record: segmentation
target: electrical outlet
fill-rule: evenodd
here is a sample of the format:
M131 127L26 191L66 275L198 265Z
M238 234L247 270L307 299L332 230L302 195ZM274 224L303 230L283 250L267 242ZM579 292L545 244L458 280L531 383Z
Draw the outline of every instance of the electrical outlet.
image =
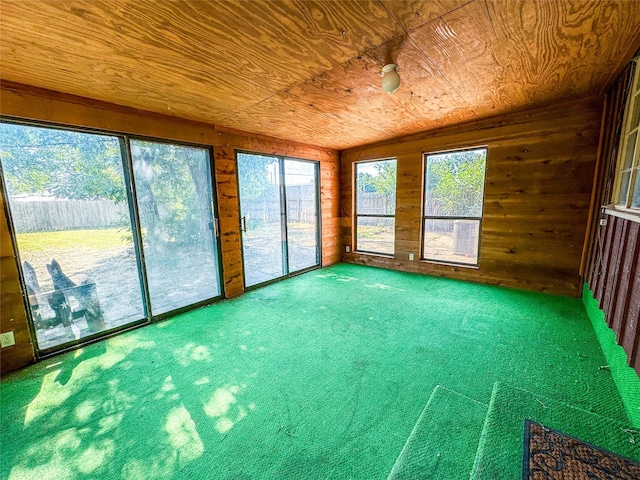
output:
M15 340L13 331L9 331L11 332L1 333L0 336L0 348L3 348L15 345Z
M414 255L415 254L411 253L409 255L409 261L413 261L414 259Z
M605 218L601 218L599 222L599 225L602 226L606 226L607 224L607 219Z
M345 246L345 250L347 254L348 253L350 252L350 246Z

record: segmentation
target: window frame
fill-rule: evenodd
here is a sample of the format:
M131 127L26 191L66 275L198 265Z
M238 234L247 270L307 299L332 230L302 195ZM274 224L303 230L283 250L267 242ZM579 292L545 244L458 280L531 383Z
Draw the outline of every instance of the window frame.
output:
M239 219L240 247L242 257L243 285L246 292L255 289L298 275L317 269L322 267L322 232L321 177L321 164L320 160L274 154L242 149L234 149L234 159L237 176L236 182L238 190ZM244 223L242 213L242 195L240 191L239 155L249 155L272 158L278 162L280 202L285 221L281 225L281 234L286 240L286 246L282 246L284 254L283 259L286 264L286 273L281 276L247 286L246 281L245 245L242 236ZM285 164L287 160L308 163L314 166L316 186L315 197L317 210L316 219L316 264L300 269L291 271L290 266L289 243L289 228Z
M352 202L353 200L353 209L352 228L353 232L352 239L352 246L354 253L381 256L390 258L394 258L395 254L395 234L397 202L397 157L384 157L386 158L369 159L356 161L352 163L353 183L352 187L353 191ZM387 161L396 161L396 172L393 214L358 214L358 166L364 164L372 164ZM391 253L358 249L358 220L360 217L365 218L394 218L393 237L393 252Z
M26 293L26 286L20 253L7 189L5 176L0 161L0 196L4 202L4 211L7 221L11 246L15 257L22 298L35 357L37 362L71 350L77 349L94 342L101 341L124 332L159 322L202 307L214 304L225 298L222 241L219 228L219 217L214 149L212 145L133 133L126 131L96 128L73 124L64 124L42 120L31 120L0 114L0 123L73 132L117 138L120 143L120 153L123 171L128 210L130 214L138 278L140 283L144 317L134 322L98 332L49 348L39 348L34 320ZM152 314L146 274L146 266L142 249L142 234L140 229L139 208L133 176L133 164L130 144L131 140L137 140L203 149L207 151L211 175L210 184L214 201L212 213L215 226L214 236L217 252L217 274L219 278L220 292L218 296L159 314Z
M422 194L422 200L420 247L420 260L429 263L444 265L449 265L474 269L478 269L480 264L480 255L482 235L482 229L486 191L486 176L488 160L488 145L479 145L454 149L429 152L422 152L422 179L423 183ZM459 153L475 150L484 150L485 154L485 161L483 177L482 203L480 207L481 213L479 217L471 216L462 216L426 215L427 180L428 158L430 156ZM426 222L429 220L478 220L478 238L475 263L461 262L446 260L427 258L426 253Z
M615 210L622 210L636 215L640 215L640 206L632 206L632 204L635 182L640 180L640 83L640 68L638 68L638 56L632 60L634 65L631 86L625 104L625 111L622 130L619 145L614 185L612 203ZM635 144L629 168L624 168L625 159L630 139L635 133ZM621 191L623 184L622 178L625 173L629 173L628 182L626 186L626 196L622 198ZM636 107L638 109L637 122L636 126L632 125L633 118Z

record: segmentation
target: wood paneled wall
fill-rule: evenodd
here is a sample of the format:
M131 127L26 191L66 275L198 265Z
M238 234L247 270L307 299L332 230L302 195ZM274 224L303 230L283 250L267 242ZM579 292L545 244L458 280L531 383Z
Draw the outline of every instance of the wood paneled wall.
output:
M623 347L627 355L628 362L640 375L640 329L638 325L640 318L640 222L611 215L605 215L606 225L600 229L592 265L587 273L587 280L600 308L604 312L607 323L615 332L617 343Z
M640 375L640 329L638 325L640 318L640 217L631 215L627 218L602 213L602 208L610 203L612 199L625 106L634 70L630 63L606 94L601 133L602 138L594 181L591 211L590 231L587 240L583 264L585 279L604 314L608 325L614 330L618 344L624 348L628 362ZM605 219L606 225L600 225L600 219Z
M0 333L14 331L16 346L6 347L0 351L0 370L2 374L22 367L34 362L35 358L21 288L18 276L18 269L5 213L4 196L0 194L0 205L2 209L2 214L0 220Z
M398 161L395 242L395 255L388 257L342 252L344 261L558 294L579 296L581 288L579 269L586 227L598 141L602 106L600 101L587 99L493 118L369 146L343 151L341 161L341 208L343 245L353 248L352 227L352 174L354 162L369 159L396 157ZM423 153L434 152L485 145L488 149L483 218L478 269L427 262L419 260L421 250ZM414 261L407 260L411 252L416 256Z
M8 117L146 136L164 139L196 143L213 147L215 175L220 222L224 288L225 297L232 297L243 293L242 257L239 224L239 209L235 155L235 149L320 161L320 173L322 232L322 265L326 266L340 261L339 212L339 157L336 151L263 136L259 136L206 124L126 108L44 90L3 82L0 92L0 113ZM0 331L16 331L17 346L1 349L0 358L3 373L34 361L16 264L3 209L0 237L2 245L2 271Z

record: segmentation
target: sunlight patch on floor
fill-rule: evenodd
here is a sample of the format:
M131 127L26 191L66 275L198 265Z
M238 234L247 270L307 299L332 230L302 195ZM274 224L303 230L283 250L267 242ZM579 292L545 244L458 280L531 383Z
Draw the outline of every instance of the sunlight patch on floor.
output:
M115 450L115 442L111 439L106 439L92 443L84 452L77 456L77 463L78 470L84 474L90 474L102 466L114 456Z
M77 420L82 423L85 423L89 421L94 413L98 408L97 402L90 400L85 400L76 407L74 412Z
M231 430L236 423L244 419L247 415L247 411L243 406L239 405L232 409L233 406L238 402L237 397L244 390L245 386L232 385L226 387L218 388L207 403L203 406L205 414L212 418L217 418L215 425L216 429L219 433L224 434ZM251 404L248 409L254 409L255 405Z
M377 288L383 290L389 290L402 291L402 292L406 291L406 290L378 283L374 284L365 284L366 287L371 288Z
M40 390L34 399L29 405L25 414L24 427L27 428L34 422L58 408L62 406L67 399L73 394L72 389L55 382L55 379L59 372L55 371L45 375L42 380Z
M78 478L78 474L88 475L106 464L113 456L115 452L115 442L110 439L92 440L88 447L83 448L83 439L86 443L87 429L80 429L72 428L60 432L52 438L47 436L36 441L28 450L21 460L14 466L9 475L9 480L32 480L36 479L59 480L70 480ZM47 458L48 462L34 466L33 458Z
M177 362L182 366L186 367L196 362L211 362L211 353L209 348L203 345L197 345L194 341L174 350L174 356Z
M204 453L204 446L196 430L196 426L189 413L183 405L182 405L171 410L167 416L167 420L165 425L165 429L169 435L169 441L172 446L178 453L178 460L181 465L194 460Z
M149 349L155 347L155 341L141 341L137 335L128 335L114 338L102 343L78 350L67 361L55 363L57 368L44 376L39 392L27 408L24 424L25 428L42 416L49 410L62 406L69 398L98 378L102 371L112 368L123 360L136 349Z
M327 273L317 274L316 277L319 278L331 278L337 280L337 281L346 282L358 281L358 278L350 276L343 275L332 273L334 272L325 272Z

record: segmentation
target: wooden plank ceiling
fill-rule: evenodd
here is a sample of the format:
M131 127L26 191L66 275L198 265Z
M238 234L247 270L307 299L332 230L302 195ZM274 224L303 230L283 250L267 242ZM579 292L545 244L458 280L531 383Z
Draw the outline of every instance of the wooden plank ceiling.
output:
M629 60L638 41L640 22L640 1L527 0L333 1L249 1L1 0L0 5L0 79L165 114L329 148L341 149L566 99L601 94L621 64ZM380 90L381 67L390 60L398 64L402 82L399 91L389 95Z

